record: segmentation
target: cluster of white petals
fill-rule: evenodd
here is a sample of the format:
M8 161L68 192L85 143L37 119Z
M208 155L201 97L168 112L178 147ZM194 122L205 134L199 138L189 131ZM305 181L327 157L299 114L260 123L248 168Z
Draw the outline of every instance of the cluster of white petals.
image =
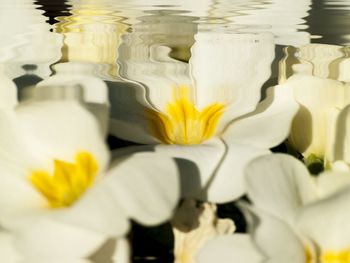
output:
M196 4L181 0L175 7L167 0L161 6L157 1L129 0L132 7L123 9L121 4L104 1L72 0L70 11L51 26L36 3L8 15L0 8L0 22L11 20L0 41L0 262L65 262L128 263L135 259L138 228L158 227L164 223L174 240L173 245L166 253L173 255L175 263L230 263L235 262L350 263L350 168L350 84L348 47L310 43L310 33L301 32L300 22L310 8L310 0L301 0L286 5L294 12L277 23L274 16L286 4L276 0L265 3L239 3L241 10L227 19L247 26L222 28L218 13L232 4L225 0L214 4L209 0ZM276 51L282 42L301 46L284 48L285 55L277 68ZM184 7L194 16L207 16L209 23L203 23L188 15L177 15ZM232 206L238 214L220 213L223 206ZM254 23L271 25L270 30L263 27L251 30ZM144 243L148 235L142 236L141 246L152 246ZM317 173L313 169L315 164L319 164Z
M21 103L3 107L0 111L1 141L0 156L1 196L0 208L1 242L5 243L0 249L7 249L0 253L1 260L7 261L12 258L34 260L49 260L53 257L58 260L71 260L91 257L105 243L113 238L115 244L110 253L118 252L116 258L124 258L124 262L128 262L128 247L123 240L129 228L128 217L147 225L160 223L169 218L178 200L179 193L178 172L174 162L170 158L159 156L154 161L154 155L145 153L135 154L122 159L111 159L105 140L105 136L97 119L86 107L89 103L83 103L78 100L57 98L57 96L36 96ZM13 85L1 86L16 93Z
M321 262L325 263L334 262L347 262L349 251L349 226L348 222L350 214L346 207L350 200L350 172L341 172L331 171L320 174L317 178L313 178L302 163L291 156L278 154L256 158L247 169L247 183L248 195L253 205L241 204L246 211L249 224L248 234L219 238L208 243L203 249L199 257L199 262L208 262L216 256L222 262L263 262L271 260L278 262ZM239 241L244 238L244 242Z

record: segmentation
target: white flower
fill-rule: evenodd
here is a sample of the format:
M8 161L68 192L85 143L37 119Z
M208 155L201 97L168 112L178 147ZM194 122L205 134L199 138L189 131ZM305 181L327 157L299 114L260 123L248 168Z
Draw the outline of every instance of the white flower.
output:
M335 140L339 140L341 136L339 133L340 125L337 119L339 114L350 102L350 93L349 78L346 74L349 63L349 59L344 56L344 51L341 46L314 44L301 47L295 50L291 49L281 63L280 81L282 86L294 89L294 97L301 107L294 119L289 140L292 146L306 158L317 158L328 162L333 161L334 155Z
M184 197L198 197L215 202L225 202L239 197L245 191L242 172L247 162L256 156L267 153L269 148L281 143L288 136L291 120L297 109L297 105L289 94L290 90L277 87L269 89L265 100L260 104L261 87L270 75L270 66L274 53L273 37L269 34L233 34L205 32L195 34L195 43L192 47L192 56L188 64L171 58L171 48L151 39L149 35L143 35L144 31L138 32L136 26L134 34L127 35L120 49L121 75L126 79L136 82L133 88L119 90L119 96L112 99L112 111L111 130L115 135L127 140L147 144L153 144L156 152L193 162L198 165L198 169L187 162L183 182L182 191ZM118 114L113 114L113 105L127 105L119 108Z
M349 139L350 135L350 104L341 110L337 110L335 114L334 119L333 125L331 131L329 140L330 144L327 150L327 160L329 161L329 165L332 170L337 170L350 171L350 143Z
M348 222L350 214L346 207L350 200L350 174L339 172L325 172L315 179L310 176L305 167L298 161L289 156L278 155L262 157L253 162L247 169L248 193L258 211L266 214L262 220L264 226L259 233L259 227L256 233L256 240L269 257L282 259L283 255L275 251L285 251L284 257L291 262L326 262L346 262L344 255L348 254L350 229ZM270 236L275 236L275 242L262 246L263 235L268 239L266 231L270 231ZM291 245L282 250L283 244L287 242L288 238ZM277 245L280 244L281 250Z
M277 154L256 158L247 168L247 181L248 195L254 204L251 210L253 215L247 218L251 225L251 239L255 244L255 250L252 246L247 254L252 255L259 251L266 261L251 260L245 262L278 262L303 263L320 262L324 263L347 262L349 258L350 230L349 225L350 213L347 207L350 201L350 173L326 172L315 178L311 177L306 168L302 163L287 155ZM226 242L235 243L234 236L229 240L216 240L206 248L213 252L213 248ZM231 262L235 259L241 262L232 252L226 251L227 258L219 258L220 262ZM233 251L237 250L237 245L233 246ZM224 246L228 249L228 243Z
M170 217L178 199L177 174L175 165L170 159L152 154L136 154L128 158L109 164L109 153L95 118L75 101L43 101L23 103L13 110L4 110L0 111L0 224L4 229L14 234L14 244L20 255L28 259L76 259L88 257L101 247L109 238L122 238L129 228L128 217L137 221L147 225L160 223Z

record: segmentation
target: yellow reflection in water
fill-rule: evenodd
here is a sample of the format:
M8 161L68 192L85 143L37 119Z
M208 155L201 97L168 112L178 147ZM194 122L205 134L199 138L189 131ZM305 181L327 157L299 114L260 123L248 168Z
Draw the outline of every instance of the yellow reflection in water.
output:
M103 64L108 66L108 74L116 77L118 70L117 60L118 56L118 48L121 42L121 37L129 27L127 25L122 23L123 18L117 15L118 11L103 6L93 5L82 5L80 6L73 6L70 16L57 18L60 22L56 25L56 32L63 34L64 38L64 42L62 61L87 62Z

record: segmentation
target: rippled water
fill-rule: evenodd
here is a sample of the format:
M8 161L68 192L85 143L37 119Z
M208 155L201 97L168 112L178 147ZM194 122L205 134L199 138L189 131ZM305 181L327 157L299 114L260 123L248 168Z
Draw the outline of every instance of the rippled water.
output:
M35 73L42 78L51 74L49 66L61 62L73 61L78 62L89 62L100 65L99 72L102 77L114 79L119 78L117 61L119 56L118 48L122 43L122 39L131 33L140 34L140 39L150 39L152 45L165 45L172 49L171 55L180 60L187 61L190 55L190 48L193 43L193 36L198 31L233 32L247 32L268 31L274 33L278 44L289 45L300 45L310 42L313 36L324 35L328 39L330 32L334 35L333 25L327 24L328 32L319 32L323 27L314 22L319 18L312 19L311 5L309 1L294 1L289 4L284 1L203 1L196 3L189 1L128 1L118 4L113 1L68 1L63 4L58 1L8 1L1 1L1 60L6 63L6 72L12 79L22 75L26 71L21 67L25 64L33 64L37 66ZM325 21L332 12L340 12L344 17L339 22L332 18L333 23L340 23L344 22L346 11L340 11L332 6L325 3L326 9L322 10ZM346 30L337 32L337 38L346 39ZM328 10L329 14L323 10Z
M8 78L14 80L20 92L19 99L25 99L31 95L29 87L43 80L42 85L55 83L63 77L73 73L86 81L90 86L95 85L87 77L97 75L109 85L112 104L112 117L120 117L120 109L127 111L129 106L125 104L125 97L136 97L140 94L132 88L136 81L142 83L147 87L151 75L161 75L169 81L182 79L185 84L192 72L189 64L197 34L215 33L219 37L224 34L253 33L273 33L275 40L276 57L272 66L272 72L270 83L282 82L296 70L306 70L317 76L349 81L344 73L348 67L349 49L335 45L350 45L350 2L346 0L340 1L312 0L202 0L198 1L182 0L128 0L124 1L102 0L97 1L89 0L59 1L41 0L1 0L0 5L0 57L1 69ZM213 63L215 59L208 50L207 58L200 58L202 63ZM239 221L241 214L235 217L239 231L244 231L244 222ZM122 82L127 80L130 89L115 89ZM147 256L142 245L135 243L135 250ZM303 46L310 43L330 44L327 46L316 46L305 48ZM165 247L169 245L156 239L154 247ZM293 65L302 63L306 67L296 69ZM130 119L135 117L135 122L143 122L129 112ZM224 93L219 95L225 99L233 95ZM258 54L258 59L264 60L265 53ZM157 94L151 101L157 106ZM160 79L157 85L168 85ZM93 92L87 96L96 96ZM123 143L118 141L118 147ZM221 48L219 44L215 48ZM139 101L135 100L133 105Z
M119 3L112 1L39 1L20 0L13 1L7 0L1 2L1 39L0 44L1 60L5 65L6 74L13 79L28 73L44 78L52 74L52 65L63 62L88 62L94 65L96 74L105 79L120 79L118 60L120 53L119 48L125 39L138 35L139 41L138 45L166 46L171 49L170 56L181 61L188 61L191 55L190 47L194 44L194 35L198 32L272 32L275 36L276 44L286 46L299 46L309 43L321 43L345 45L350 41L348 29L350 3L346 1L309 1L305 0L289 1L230 1L212 1L206 0L196 3L189 1L126 1ZM22 69L25 64L36 65L35 70ZM277 56L282 57L281 47L277 46Z

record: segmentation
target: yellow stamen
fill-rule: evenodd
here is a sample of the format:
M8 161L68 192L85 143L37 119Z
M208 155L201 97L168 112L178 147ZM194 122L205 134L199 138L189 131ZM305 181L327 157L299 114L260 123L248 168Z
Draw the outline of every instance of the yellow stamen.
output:
M314 262L312 261L313 257L311 250L307 247L305 247L305 263L309 263Z
M210 138L215 134L218 122L224 111L225 105L221 103L214 103L209 105L202 110L201 111L197 110L193 102L190 98L189 93L190 89L184 85L175 89L174 94L174 101L167 104L166 111L165 113L149 110L149 116L152 122L154 132L157 138L164 143L169 144L191 145L195 144L199 144Z
M91 186L95 179L98 170L98 166L97 162L91 154L87 152L81 152L76 155L74 163L67 162L59 160L54 160L54 171L52 177L47 171L37 170L32 172L29 178L34 187L43 195L45 196L52 208L68 207L80 198L83 193Z

